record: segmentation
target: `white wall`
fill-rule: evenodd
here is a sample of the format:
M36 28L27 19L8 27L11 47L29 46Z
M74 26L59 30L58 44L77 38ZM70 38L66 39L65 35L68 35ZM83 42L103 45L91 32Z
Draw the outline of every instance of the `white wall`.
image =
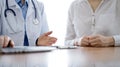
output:
M53 31L52 37L53 36L54 36L58 38L58 40L56 44L54 45L64 45L64 40L66 32L66 28L67 24L66 26L67 22L68 10L70 6L70 5L73 0L37 0L43 2L44 6L45 6L45 10L47 17L49 28L49 29Z

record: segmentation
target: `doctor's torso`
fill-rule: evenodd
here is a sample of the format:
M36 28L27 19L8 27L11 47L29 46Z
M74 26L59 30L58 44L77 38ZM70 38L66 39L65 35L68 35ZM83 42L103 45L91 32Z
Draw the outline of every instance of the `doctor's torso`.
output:
M6 1L7 0L0 0L0 2L2 2L0 6L0 25L1 23L0 30L0 34L2 35L6 35L10 37L14 40L16 46L17 45L21 45L21 46L23 45L25 30L26 28L26 32L28 37L29 45L32 46L30 45L35 45L35 43L36 39L41 35L39 34L43 34L43 33L48 31L48 28L46 20L44 13L44 7L42 3L39 3L35 0L33 0L35 4L35 8L34 7L31 1L32 0L28 0L28 8L26 16L26 18L25 20L22 14L22 11L18 4L17 4L15 0L8 0L8 5L10 9L14 10L14 11L16 14L16 16L14 16L13 12L8 10L6 13L7 15L7 17L5 17ZM34 9L36 8L36 12L37 16L36 18L38 22L36 23L34 22L35 18L35 11ZM43 28L44 26L45 28L45 29Z

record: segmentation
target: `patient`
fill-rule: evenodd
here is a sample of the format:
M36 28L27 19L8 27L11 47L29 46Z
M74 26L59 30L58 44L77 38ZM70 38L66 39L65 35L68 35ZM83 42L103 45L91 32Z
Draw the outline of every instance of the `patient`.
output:
M67 27L67 32L65 40L65 44L68 45L82 46L101 47L105 47L116 46L120 46L120 6L119 8L120 4L120 0L75 0L71 5L70 9L69 10L68 20Z

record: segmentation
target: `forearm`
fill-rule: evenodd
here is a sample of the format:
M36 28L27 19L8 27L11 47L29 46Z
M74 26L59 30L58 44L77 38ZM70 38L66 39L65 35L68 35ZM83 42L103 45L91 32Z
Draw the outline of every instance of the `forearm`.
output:
M75 46L80 45L81 39L82 38L77 38L75 39L69 40L65 40L65 45L70 46Z

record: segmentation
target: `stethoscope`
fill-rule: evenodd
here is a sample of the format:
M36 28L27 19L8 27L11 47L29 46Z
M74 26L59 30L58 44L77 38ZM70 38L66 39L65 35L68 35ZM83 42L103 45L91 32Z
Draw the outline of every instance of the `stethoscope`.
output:
M11 11L12 12L15 17L16 15L16 14L14 10L10 8L9 8L8 4L8 0L6 0L6 8L4 12L4 16L7 17L7 11ZM33 0L31 0L34 8L35 14L35 20L34 18L33 22L35 25L39 23L39 21L37 19L37 10L35 6L35 4Z

